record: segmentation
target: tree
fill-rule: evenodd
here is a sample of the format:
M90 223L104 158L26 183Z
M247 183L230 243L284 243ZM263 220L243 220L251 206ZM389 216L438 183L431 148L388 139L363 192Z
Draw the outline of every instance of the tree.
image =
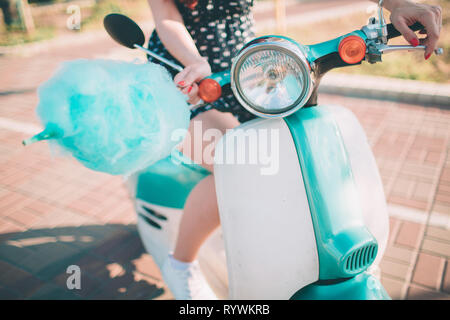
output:
M10 0L0 0L0 7L2 11L3 15L3 19L5 24L7 27L11 26L13 20L12 16L11 5Z

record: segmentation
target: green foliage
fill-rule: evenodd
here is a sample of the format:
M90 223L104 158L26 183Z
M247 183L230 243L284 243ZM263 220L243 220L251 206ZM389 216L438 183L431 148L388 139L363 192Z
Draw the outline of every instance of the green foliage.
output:
M21 28L12 27L9 31L1 34L0 37L0 46L7 46L18 45L26 43L40 41L50 39L54 36L55 32L54 28L48 27L42 27L37 29L34 33L30 35L22 31Z
M102 23L104 16L110 13L124 13L123 10L117 1L109 0L101 0L94 6L90 15L86 18L82 18L81 30L88 30L98 28Z

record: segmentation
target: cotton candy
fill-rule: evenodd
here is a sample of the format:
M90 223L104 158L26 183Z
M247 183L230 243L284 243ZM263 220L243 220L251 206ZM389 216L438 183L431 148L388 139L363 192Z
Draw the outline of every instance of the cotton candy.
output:
M185 96L175 86L167 70L159 65L150 63L142 64L103 60L88 60L82 59L64 63L57 73L38 89L39 101L37 113L44 126L54 132L58 132L58 136L50 141L60 147L90 169L117 175L122 174L129 174L142 169L169 155L173 149L183 138L183 133L188 128L190 113Z

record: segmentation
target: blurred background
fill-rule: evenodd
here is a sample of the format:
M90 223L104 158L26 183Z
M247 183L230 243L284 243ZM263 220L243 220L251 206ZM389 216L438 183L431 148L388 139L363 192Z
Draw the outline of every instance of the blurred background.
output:
M40 84L49 79L61 62L81 58L100 58L125 60L144 59L143 54L119 46L110 39L102 28L103 17L110 12L124 13L138 22L148 36L153 28L152 16L146 0L0 0L0 299L162 299L171 298L150 255L144 252L136 230L134 212L121 178L90 171L69 158L53 156L45 142L24 148L21 144L22 140L40 131L41 127L34 111L38 101L36 91ZM335 70L324 78L321 88L320 102L344 105L355 113L366 131L380 170L389 207L391 229L388 248L381 265L381 280L393 299L450 299L450 18L450 0L421 1L442 6L443 24L440 44L445 54L425 62L422 53L395 53L384 56L384 63L357 66ZM376 11L373 2L357 0L255 0L254 14L257 34L284 34L304 44L321 42L362 27ZM66 267L73 264L79 265L83 273L82 290L68 290L66 286Z
M146 23L151 28L152 15L146 0L0 0L3 17L3 22L0 26L0 46L16 46L22 44L60 38L79 33L88 33L102 28L102 19L109 12L121 12L142 23ZM258 34L265 34L277 31L295 39L301 43L308 44L327 40L334 36L340 35L366 23L369 16L374 14L374 4L366 1L354 0L319 1L303 0L256 0L255 11L256 21L264 20L264 24L257 25ZM415 62L419 61L417 56L397 54L385 63L360 67L342 69L337 72L344 72L386 76L398 78L449 83L450 65L450 53L445 49L446 54L429 64L421 66L420 70L415 67ZM444 19L440 46L448 50L450 44L449 23L450 1L445 0L439 1L422 1L441 4Z

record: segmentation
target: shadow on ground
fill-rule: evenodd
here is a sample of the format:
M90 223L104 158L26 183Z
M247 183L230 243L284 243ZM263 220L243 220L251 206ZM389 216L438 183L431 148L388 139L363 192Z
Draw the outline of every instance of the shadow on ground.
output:
M128 225L112 224L108 225L93 225L74 227L64 227L37 229L14 233L0 234L0 299L154 299L164 294L160 279L159 272L151 257L146 254L134 225ZM81 273L81 289L68 290L67 285L67 280L70 275L66 272L69 265L76 265L80 267Z
M12 90L0 91L0 96L4 96L20 94L28 93L36 91L37 88L26 88L24 89Z
M171 298L162 286L161 277L158 269L151 256L146 253L139 238L135 225L108 224L106 225L93 225L74 227L65 227L34 229L22 232L0 234L0 299L64 299L134 299L132 300ZM67 279L71 276L66 271L70 265L79 265L81 272L81 289L68 290L67 285ZM417 300L444 299L439 293L409 288L408 299Z

